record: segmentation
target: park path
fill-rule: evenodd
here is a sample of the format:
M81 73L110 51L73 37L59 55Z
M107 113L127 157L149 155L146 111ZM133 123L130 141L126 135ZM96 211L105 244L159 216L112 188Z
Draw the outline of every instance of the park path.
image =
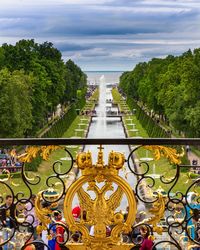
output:
M197 164L195 165L200 165L200 157L199 157L191 151L190 150L187 154L188 160L190 161L190 165L193 165L193 160L197 160Z

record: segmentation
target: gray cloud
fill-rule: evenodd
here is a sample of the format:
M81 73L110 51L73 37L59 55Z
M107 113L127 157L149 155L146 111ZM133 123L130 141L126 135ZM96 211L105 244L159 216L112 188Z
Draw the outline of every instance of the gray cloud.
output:
M152 12L149 12L140 10L136 10L128 8L122 9L121 8L117 9L113 6L109 8L89 8L83 7L79 10L72 8L70 10L65 16L64 13L61 17L53 18L54 19L46 22L44 32L45 34L54 35L67 36L65 35L88 36L97 36L104 35L108 36L113 35L140 34L171 32L175 31L177 27L182 28L182 23L190 25L191 21L196 19L199 17L199 13L195 10L179 10L175 11L173 10L162 11L162 14L159 14L159 12L152 9L151 8Z
M5 18L9 21L0 23L0 28L5 32L11 32L17 28L26 34L34 35L64 36L69 35L84 36L109 35L140 34L170 32L174 31L176 26L180 26L182 22L190 23L191 19L193 20L200 14L194 9L181 9L174 10L174 7L166 10L161 10L160 7L155 8L143 6L139 6L139 9L132 7L133 8L128 7L104 6L83 6L80 8L71 5L69 6L57 6L52 9L50 7L52 6L44 7L35 7L31 10L26 8L26 14L21 13L21 10L15 10L15 14L9 13ZM3 12L1 16L5 16L7 12Z
M99 57L109 57L111 54L109 52L99 49L101 50L96 49L95 50L87 51L82 53L81 55L82 57L91 58L96 57L94 58Z
M2 0L0 12L0 36L1 42L13 43L22 38L28 39L33 37L38 42L49 41L53 42L55 46L62 51L64 59L72 58L85 69L91 69L99 67L112 67L114 68L119 67L130 69L138 62L148 60L152 57L162 57L168 54L179 54L190 48L194 48L199 46L200 36L200 30L199 26L200 20L200 2L196 0L175 1L155 0L112 0L108 1L104 0L99 1L93 0L76 0L72 1L68 0L50 1L44 0L36 1L33 5L31 0L21 1L16 0L19 4L3 4L7 1L11 2L15 0Z
M88 50L93 48L93 46L89 45L83 45L72 43L59 42L55 42L54 45L54 46L62 52L65 51L79 51Z

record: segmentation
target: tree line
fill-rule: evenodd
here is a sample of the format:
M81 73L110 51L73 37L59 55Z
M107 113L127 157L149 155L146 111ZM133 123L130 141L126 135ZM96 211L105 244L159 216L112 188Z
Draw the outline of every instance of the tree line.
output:
M30 136L35 135L35 133L47 123L47 119L55 112L58 104L67 105L84 96L86 89L87 77L77 65L71 60L69 60L65 63L62 59L62 53L49 42L45 42L41 44L36 43L33 39L29 40L20 40L15 45L3 44L0 48L0 138L9 137L13 138Z
M179 56L174 56L170 55L163 59L155 58L148 62L144 62L137 64L133 70L122 74L120 78L120 82L119 86L129 99L133 99L141 106L145 109L146 107L153 117L156 113L176 129L182 132L189 137L200 137L200 57L200 49L194 49L194 51L189 50L181 55Z

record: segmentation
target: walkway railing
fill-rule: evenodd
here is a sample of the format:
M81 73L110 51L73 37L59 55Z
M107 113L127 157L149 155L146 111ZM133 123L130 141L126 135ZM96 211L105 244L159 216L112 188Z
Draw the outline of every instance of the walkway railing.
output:
M106 139L102 138L94 139L42 138L27 138L25 139L0 139L0 147L6 147L22 145L31 147L21 158L23 161L32 159L37 153L46 157L54 148L50 145L60 146L60 149L65 151L69 161L67 167L62 167L66 164L58 159L52 166L52 174L46 178L46 189L37 193L35 187L41 185L42 176L37 176L32 178L27 174L25 161L22 165L21 179L26 190L19 191L19 187L15 188L17 184L11 173L7 173L7 177L0 178L0 201L1 205L0 210L0 246L9 247L6 249L26 249L27 245L31 245L38 249L42 245L51 250L48 244L41 235L46 231L47 238L56 241L53 243L70 248L71 242L75 244L84 244L84 235L82 229L73 231L67 223L64 223L52 212L54 208L59 209L63 209L66 217L65 207L63 207L66 202L65 198L69 187L69 179L77 174L77 160L70 151L70 146L77 145L85 146L86 145L106 145L129 145L131 152L125 160L128 170L127 174L135 175L136 183L132 188L135 200L138 200L138 209L143 205L143 210L139 210L136 215L136 219L129 233L121 231L121 242L125 245L130 247L125 249L137 249L132 247L140 246L145 241L139 231L144 226L147 233L149 231L149 240L153 241L154 249L193 249L200 246L200 175L191 181L189 173L182 186L187 186L184 191L173 192L182 175L181 168L191 169L190 165L181 165L179 158L184 155L180 152L175 152L175 146L200 145L200 138L188 138L179 139L169 138L154 138L146 139L142 138L112 139ZM135 155L141 147L156 152L156 157L162 155L169 159L173 167L173 176L165 176L165 169L163 169L163 175L156 176L152 174L152 166L144 159L139 162L135 161ZM80 169L90 163L91 158L87 154L83 154L80 159ZM77 225L85 223L89 226L89 222L83 218L83 210L79 215L74 217L78 224ZM118 157L117 153L111 164L117 168ZM120 211L124 225L126 224L125 215ZM156 187L156 177L162 185L160 187ZM36 224L38 227L38 218L41 223L37 229L38 236L36 236ZM121 216L118 222L117 217L115 223L122 223ZM143 214L142 218L139 219L139 214ZM100 153L103 147L100 146ZM62 230L62 237L59 236ZM105 165L105 169L109 166Z
M118 138L120 139L104 138L82 138L48 138L30 138L20 139L22 138L15 139L11 139L5 138L7 139L0 139L0 146L4 146L9 145L13 146L14 145L46 145L101 145L99 144L108 145L200 145L200 138L146 138L148 139L142 138Z

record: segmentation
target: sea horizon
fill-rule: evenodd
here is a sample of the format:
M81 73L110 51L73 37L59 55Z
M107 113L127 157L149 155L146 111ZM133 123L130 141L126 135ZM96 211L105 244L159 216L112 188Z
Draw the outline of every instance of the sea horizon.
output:
M122 74L125 71L84 71L86 74L88 78L89 79L87 79L89 83L98 83L96 84L100 83L100 79L103 75L104 76L106 84L107 83L119 83L119 79Z

